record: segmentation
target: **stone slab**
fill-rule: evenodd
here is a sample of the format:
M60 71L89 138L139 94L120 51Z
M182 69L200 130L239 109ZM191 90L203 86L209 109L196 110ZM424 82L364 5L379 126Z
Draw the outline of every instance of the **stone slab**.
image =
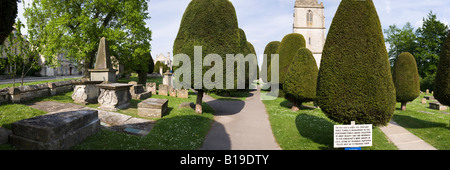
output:
M13 134L10 137L10 143L21 149L32 150L56 150L67 149L79 143L86 138L98 132L100 128L100 121L98 118L98 111L94 110L77 110L73 111L62 112L44 115L15 122L11 124Z
M143 101L138 104L138 115L143 117L154 118L160 118L164 116L168 109L168 100L166 99L154 99L150 98Z
M440 102L431 102L430 104L429 102L429 107L432 109L442 111L444 111L448 109L448 107L439 103Z

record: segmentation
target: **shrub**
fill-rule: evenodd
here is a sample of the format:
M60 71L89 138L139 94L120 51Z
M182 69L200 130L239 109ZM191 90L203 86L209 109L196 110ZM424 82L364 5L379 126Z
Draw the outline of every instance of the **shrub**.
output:
M207 89L202 84L202 88L199 88L194 85L195 65L203 65L203 63L194 63L194 46L202 46L202 58L209 54L217 54L221 56L224 66L226 63L226 54L237 54L241 52L241 45L239 29L235 9L231 2L228 0L192 0L187 7L183 16L177 36L175 40L173 50L174 56L178 54L185 54L191 58L191 86L198 91L197 95L196 108L196 113L202 113L201 109L201 105L203 94ZM202 66L202 76L209 70L214 66ZM223 77L223 87L226 87L225 74ZM226 73L225 66L223 73ZM184 79L190 77L182 77ZM178 68L174 67L175 71Z
M319 73L317 87L317 103L325 114L331 119L337 122L348 124L353 121L359 124L363 124L386 125L390 120L395 110L396 99L395 96L395 89L392 78L389 61L379 18L372 0L359 1L349 0L342 0L334 17L324 47Z
M414 57L410 52L405 52L400 54L394 64L393 71L393 80L396 91L396 98L397 102L401 102L402 106L402 110L406 110L406 103L412 101L417 98L420 94L420 88L419 75L416 62Z
M268 76L269 71L268 68L270 68L271 59L271 55L274 54L276 54L276 50L277 52L279 45L280 47L281 42L277 41L273 41L266 45L264 52L267 56L267 58L263 60L263 61L261 73L264 73L262 70L264 69L266 70L265 75L261 74L261 77L264 82L269 82L270 80Z
M316 89L318 72L318 68L312 52L306 48L300 48L294 58L286 74L286 79L283 85L283 89L284 97L288 100L293 103L292 110L298 110L298 106L305 102L309 102L315 100L316 96Z
M434 95L437 100L442 104L450 106L450 30L447 38L443 47L439 61L438 68L436 75L435 84L435 88Z
M281 42L279 47L276 52L276 54L279 54L279 78L280 88L282 88L282 84L285 80L286 74L292 61L292 60L296 54L299 48L306 47L305 39L304 39L303 35L296 33L293 33L286 35ZM269 71L268 75L271 75L271 72Z
M4 40L8 37L13 29L13 24L15 23L15 19L17 16L18 11L17 0L1 0L0 3L0 45L3 44Z

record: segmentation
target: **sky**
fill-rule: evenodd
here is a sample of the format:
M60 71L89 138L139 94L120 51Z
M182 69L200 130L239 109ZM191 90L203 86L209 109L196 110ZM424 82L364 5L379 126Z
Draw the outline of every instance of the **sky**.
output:
M248 41L253 44L258 55L259 65L262 63L262 56L265 46L272 41L281 41L284 36L293 32L293 17L295 0L230 0L235 7L238 20L239 27L245 31ZM450 21L450 0L373 0L379 16L383 29L387 29L391 25L395 24L401 27L407 22L410 22L416 29L422 25L423 18L426 17L431 10L437 15L437 19L448 25ZM184 12L190 1L191 0L150 0L148 12L151 18L146 21L148 27L152 30L151 53L154 58L162 52L165 56L169 51L173 56L173 44L178 32L179 26ZM323 2L325 9L324 8L325 21L327 32L341 0L318 0L319 3ZM23 1L27 4L32 0L23 0L19 5L19 12L18 17L22 22L26 21L23 16ZM26 29L21 31L26 33Z

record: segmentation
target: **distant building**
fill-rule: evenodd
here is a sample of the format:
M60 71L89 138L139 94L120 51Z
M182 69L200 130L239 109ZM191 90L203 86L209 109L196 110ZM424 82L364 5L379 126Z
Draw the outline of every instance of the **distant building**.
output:
M155 57L157 58L154 59L154 60L155 65L157 61L161 61L160 62L165 64L170 68L172 69L172 62L170 54L170 52L168 52L166 57L163 53L161 53Z
M317 63L318 67L320 67L320 63L322 55L323 48L325 43L325 38L326 30L325 25L324 6L322 1L319 5L318 0L296 0L294 10L294 17L293 32L302 34L304 37L306 42L306 46L313 54Z

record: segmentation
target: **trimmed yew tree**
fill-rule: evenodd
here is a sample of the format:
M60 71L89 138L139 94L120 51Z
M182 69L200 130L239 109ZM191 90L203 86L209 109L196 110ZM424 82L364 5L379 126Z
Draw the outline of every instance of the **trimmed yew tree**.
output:
M268 69L270 66L271 60L271 56L272 54L276 54L276 52L278 49L281 43L280 41L273 41L269 43L268 43L265 48L264 53L266 56L267 54L267 58L263 58L263 64L262 64L261 73L264 73L262 74L260 74L263 81L264 82L268 82L271 80L267 78L268 74ZM263 69L267 71L263 72L265 71L262 71Z
M1 0L0 3L0 45L3 44L4 40L9 36L13 29L13 25L17 16L18 10L17 0Z
M435 81L435 87L434 96L440 103L445 105L450 106L450 30L449 33L444 44L439 61L438 68Z
M202 46L202 56L203 60L208 54L217 54L221 56L225 65L226 61L226 54L237 54L241 52L241 45L239 33L239 29L235 9L230 0L192 0L186 9L181 22L178 34L175 40L173 50L174 55L181 54L185 54L189 56L191 60L191 87L197 90L196 108L195 109L196 113L202 113L202 107L201 105L204 92L208 90L208 89L204 87L204 84L199 88L195 86L194 75L195 75L194 68L195 65L202 65L202 75L214 66L203 66L203 63L194 63L194 46ZM225 74L223 87L226 87ZM226 73L225 68L223 73Z
M284 97L292 103L293 103L292 110L296 111L300 109L298 108L302 103L307 102L314 101L316 97L316 89L318 73L318 69L315 58L310 50L306 48L300 48L294 58L286 74L286 78L283 84L283 89Z
M276 54L279 54L279 80L280 84L282 84L285 80L286 74L292 62L292 60L296 54L299 48L306 47L306 43L304 38L303 35L296 33L293 33L286 35L281 42L280 46L279 47L276 52Z
M324 47L319 73L317 87L317 102L320 107L327 117L337 122L347 124L354 121L358 124L386 125L391 119L395 110L396 98L395 93L395 89L391 74L389 61L382 30L378 15L372 0L359 1L351 0L342 0L334 17Z
M406 103L412 101L417 98L420 94L420 84L419 75L416 62L414 57L410 52L405 52L400 54L394 64L393 71L393 80L396 91L396 101L401 103L401 109L406 111Z

